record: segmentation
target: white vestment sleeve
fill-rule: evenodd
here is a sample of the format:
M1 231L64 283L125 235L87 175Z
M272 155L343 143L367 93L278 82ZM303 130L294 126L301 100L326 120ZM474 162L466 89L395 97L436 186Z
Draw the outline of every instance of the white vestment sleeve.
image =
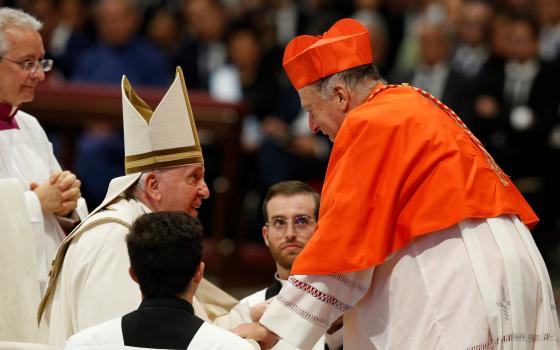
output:
M43 293L46 286L46 282L48 277L48 272L50 260L54 254L50 252L44 243L48 234L45 230L45 218L43 215L42 208L38 197L34 191L24 191L25 202L28 210L28 214L35 243L35 249L37 273L40 290L41 295Z
M0 221L2 225L0 232L1 243L0 250L0 340L15 342L31 342L36 340L37 326L35 321L36 309L40 299L40 294L35 255L35 242L27 213L25 200L19 185L19 178L0 178ZM8 344L4 348L1 344L0 349L13 349Z
M187 349L195 350L199 349L214 350L228 350L232 349L239 350L251 350L260 349L260 346L255 341L248 339L243 339L235 334L225 330L207 322L205 322L199 329L191 341Z
M280 292L267 309L259 322L284 339L300 349L311 349L318 340L336 319L349 310L366 294L370 286L374 268L360 271L340 274L320 275L295 275L291 276Z
M124 342L121 326L122 318L119 317L88 328L70 337L65 343L64 350L83 350L87 349L91 350L100 349L120 349Z
M74 212L77 216L76 220L80 221L84 221L87 217L89 213L85 199L82 197L80 197L77 202L77 206Z
M25 201L26 203L30 220L33 227L38 227L43 232L43 221L44 221L42 209L39 199L34 191L29 190L24 192Z

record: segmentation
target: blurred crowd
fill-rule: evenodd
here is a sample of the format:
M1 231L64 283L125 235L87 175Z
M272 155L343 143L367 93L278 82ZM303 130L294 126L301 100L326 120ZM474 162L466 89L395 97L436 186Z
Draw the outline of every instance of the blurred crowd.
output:
M283 48L290 39L302 33L321 34L338 19L352 16L370 29L375 62L387 83L409 83L426 90L455 110L521 190L542 220L535 231L535 239L549 263L554 257L560 231L560 207L555 203L560 194L558 163L560 159L560 90L554 85L560 76L560 0L269 0L26 0L0 1L1 5L20 7L44 21L43 38L48 57L55 59L56 72L49 79L118 84L125 73L134 85L166 86L171 80L176 66L183 67L188 88L205 90L217 100L246 103L248 112L243 120L242 137L243 162L240 166L245 209L258 221L259 202L268 186L283 180L298 179L320 187L331 146L323 136L310 134L297 96L281 67ZM93 125L86 130L79 144L76 172L82 180L84 195L92 208L102 200L108 180L122 174L122 132L110 130L105 125ZM247 224L247 229L260 228L262 223ZM91 154L95 154L95 167L92 162Z

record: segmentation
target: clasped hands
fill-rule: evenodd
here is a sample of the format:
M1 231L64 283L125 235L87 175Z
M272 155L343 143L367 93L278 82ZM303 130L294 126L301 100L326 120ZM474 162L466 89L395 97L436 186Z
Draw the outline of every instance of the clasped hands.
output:
M81 195L80 189L81 183L71 171L54 171L46 182L39 184L32 182L30 184L30 190L34 191L39 199L43 213L50 214L54 214L60 216L66 216L77 207L77 202Z

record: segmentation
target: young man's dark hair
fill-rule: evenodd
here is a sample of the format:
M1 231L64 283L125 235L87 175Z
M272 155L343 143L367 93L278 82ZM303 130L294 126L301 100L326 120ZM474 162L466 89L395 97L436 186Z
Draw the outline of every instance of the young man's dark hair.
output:
M320 198L319 194L311 187L307 184L300 181L284 181L274 185L270 187L263 201L262 207L262 211L264 216L264 221L268 223L268 214L267 205L270 200L274 197L278 195L284 195L307 194L312 195L316 205L315 208L315 219L318 217Z
M129 233L126 237L126 241L132 269L137 277L140 288L144 296L174 296L186 289L202 259L202 227L198 219L183 212L156 212L143 215L134 222Z

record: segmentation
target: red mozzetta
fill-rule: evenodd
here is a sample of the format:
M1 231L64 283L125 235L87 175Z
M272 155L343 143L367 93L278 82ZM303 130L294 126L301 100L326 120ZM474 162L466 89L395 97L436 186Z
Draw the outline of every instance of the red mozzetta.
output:
M347 115L336 137L323 187L319 220L317 230L293 265L292 274L322 274L362 270L382 263L389 257L417 237L449 227L467 218L487 218L507 214L517 214L530 228L538 222L538 218L517 189L453 112L427 93L409 86L384 86L379 84L367 100Z

